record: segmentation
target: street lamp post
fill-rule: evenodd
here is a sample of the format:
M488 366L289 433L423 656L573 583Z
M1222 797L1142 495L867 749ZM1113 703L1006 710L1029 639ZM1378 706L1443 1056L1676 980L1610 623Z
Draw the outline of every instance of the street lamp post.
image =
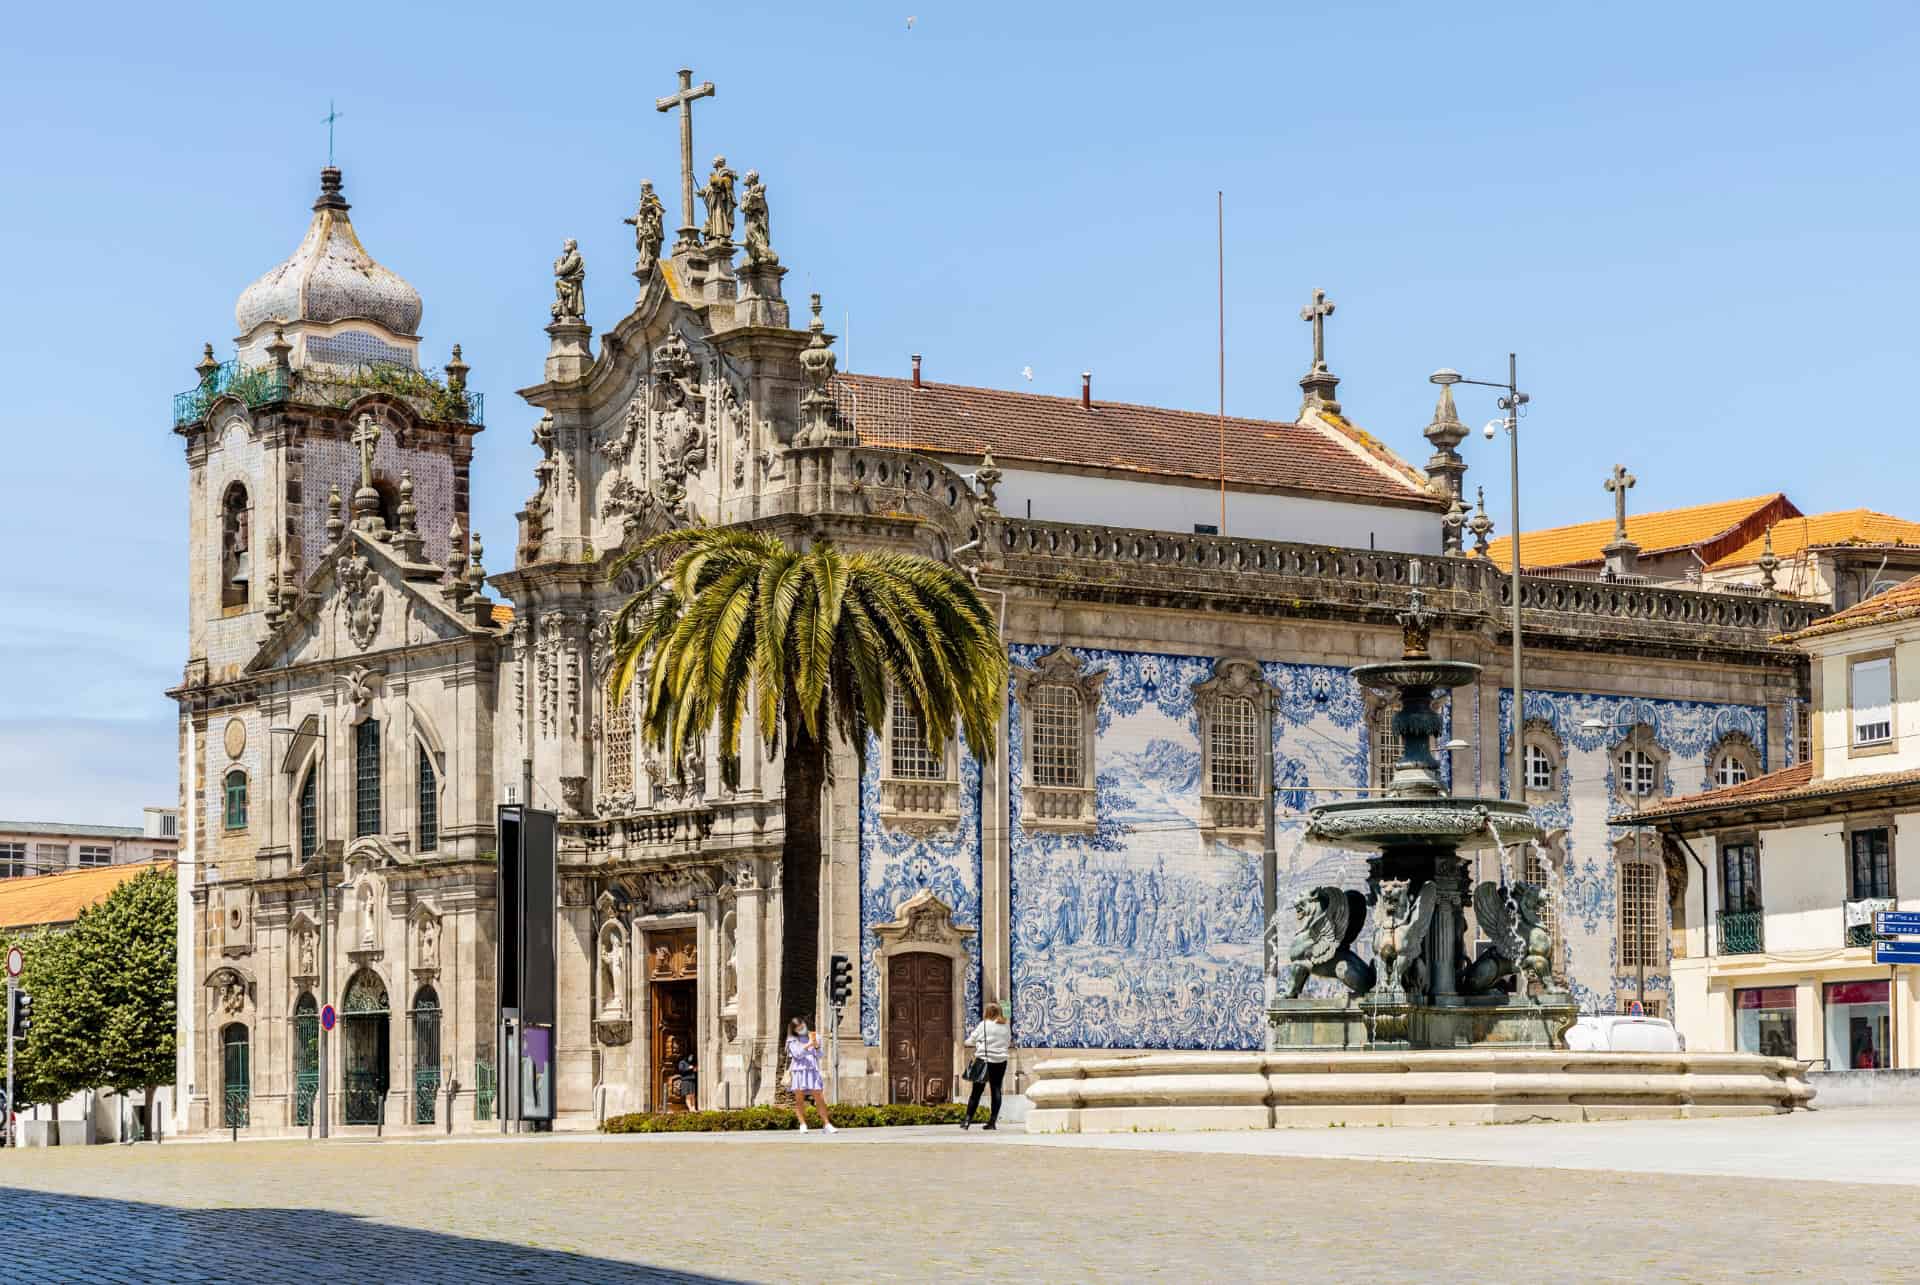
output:
M321 895L320 938L320 1010L327 1006L331 980L330 913L333 891L329 885L326 828L319 820L327 815L330 798L328 777L330 748L324 727L318 727L310 733L321 741L319 801L316 808L316 853L320 862L319 879ZM317 1085L313 1109L318 1138L325 1140L329 1135L329 1032L320 1014L316 1014L317 1032ZM299 729L288 727L271 727L269 733L295 736L303 734ZM299 843L298 824L296 819L295 847Z
M1636 722L1616 716L1608 720L1590 716L1579 725L1584 732L1609 735L1631 731ZM1635 944L1637 1000L1644 1010L1646 999L1646 952L1644 940L1636 939ZM1637 819L1643 799L1638 778L1628 782L1628 794L1636 821L1632 823L1637 830ZM1702 919L1703 941L1709 941L1709 927ZM1703 872L1703 917L1706 892ZM1636 852L1640 851L1636 838Z
M1522 771L1524 711L1523 656L1521 629L1520 483L1517 424L1520 410L1531 398L1517 388L1517 355L1509 353L1509 379L1505 383L1468 379L1451 369L1443 368L1430 376L1430 382L1440 385L1466 384L1506 389L1506 395L1498 399L1497 406L1505 412L1504 427L1509 437L1512 503L1510 587L1513 707L1508 778L1508 797L1516 801L1524 799ZM1497 424L1488 423L1485 436L1492 438Z

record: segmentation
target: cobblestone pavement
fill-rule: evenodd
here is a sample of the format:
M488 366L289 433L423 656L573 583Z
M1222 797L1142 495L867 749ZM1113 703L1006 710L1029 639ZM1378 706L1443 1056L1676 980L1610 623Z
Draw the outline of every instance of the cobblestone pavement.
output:
M1920 1236L1894 1190L1838 1183L1023 1145L989 1135L893 1130L818 1136L565 1138L485 1141L177 1144L0 1153L0 1281L440 1281L863 1280L1266 1280L1391 1278L1405 1280L1778 1279L1910 1280Z

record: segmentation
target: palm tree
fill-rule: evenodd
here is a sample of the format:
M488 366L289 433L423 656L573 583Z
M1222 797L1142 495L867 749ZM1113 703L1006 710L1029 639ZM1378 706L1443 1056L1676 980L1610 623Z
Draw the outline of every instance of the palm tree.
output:
M624 557L620 567L656 556L671 561L657 579L625 604L616 618L610 698L618 702L645 673L643 708L637 722L646 741L678 764L717 727L724 780L737 786L741 732L749 712L768 756L783 750L781 1017L812 1015L816 1003L822 792L831 780L834 741L851 744L864 771L867 733L885 718L889 692L917 713L929 746L943 746L958 727L977 760L990 756L1007 689L1008 663L996 623L967 577L948 564L905 553L845 553L825 539L801 551L770 534L735 527L702 527L662 533Z

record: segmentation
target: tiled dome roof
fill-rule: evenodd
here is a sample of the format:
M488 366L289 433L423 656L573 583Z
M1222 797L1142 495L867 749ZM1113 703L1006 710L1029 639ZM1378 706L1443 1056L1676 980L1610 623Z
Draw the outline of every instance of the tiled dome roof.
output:
M242 335L269 320L332 322L354 319L369 319L397 335L414 336L422 314L421 296L406 280L375 262L359 243L348 215L349 206L341 194L341 171L330 166L321 172L321 190L307 234L290 258L261 277L242 293L236 305L236 319Z

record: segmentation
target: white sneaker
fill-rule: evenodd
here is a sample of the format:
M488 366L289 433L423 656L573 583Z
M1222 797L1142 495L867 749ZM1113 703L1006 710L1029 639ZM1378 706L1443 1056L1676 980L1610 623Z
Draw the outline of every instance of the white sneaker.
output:
M836 1127L829 1122L823 1124L824 1132L830 1134L837 1132Z
M798 1131L802 1134L808 1133L808 1127L802 1120L799 1124Z

